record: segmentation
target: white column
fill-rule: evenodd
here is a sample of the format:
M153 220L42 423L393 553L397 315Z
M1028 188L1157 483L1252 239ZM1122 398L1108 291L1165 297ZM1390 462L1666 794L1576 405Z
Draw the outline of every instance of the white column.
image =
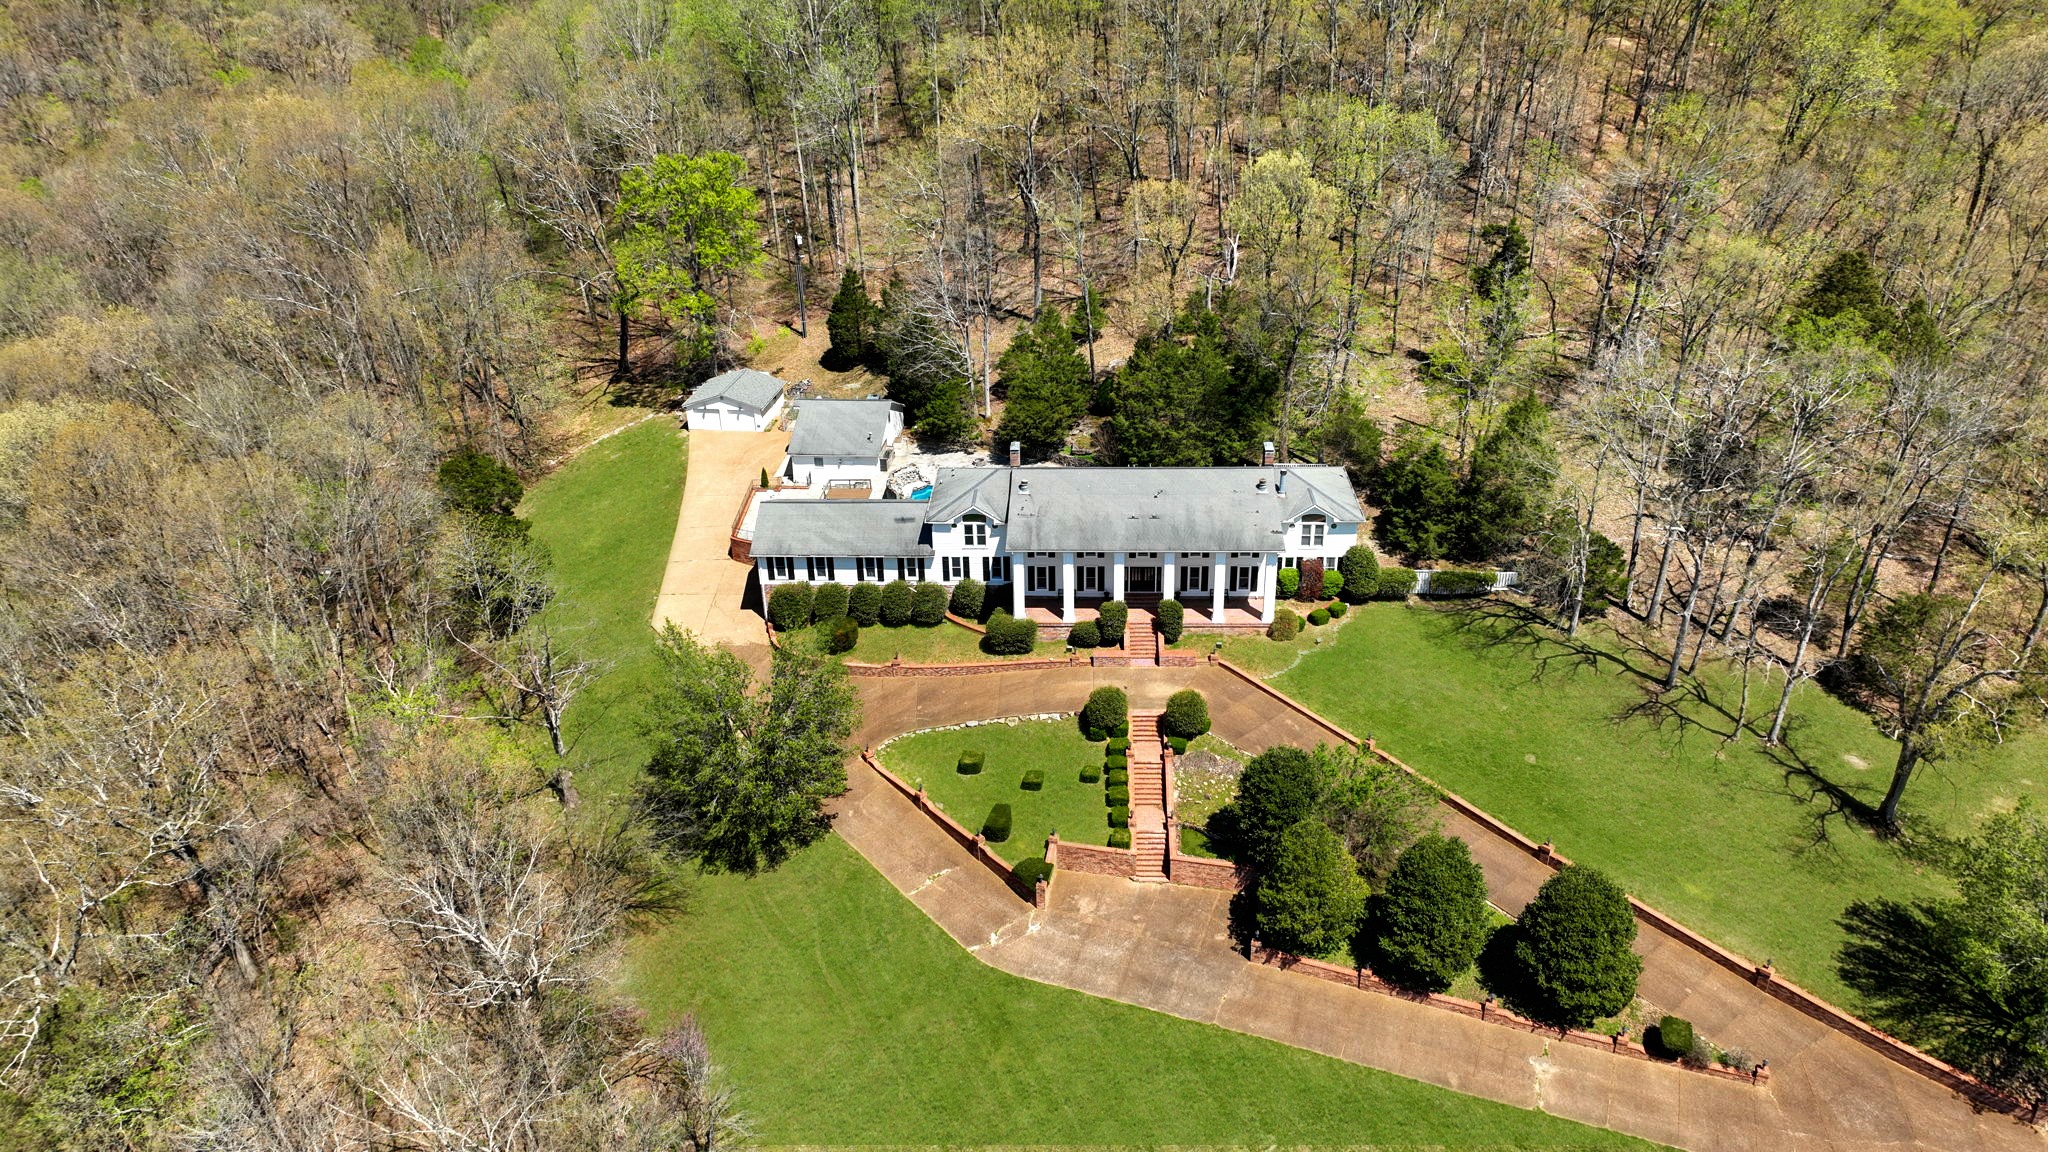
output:
M1070 552L1062 552L1061 560L1062 621L1071 625L1076 621L1074 584L1075 578L1074 554Z
M1111 554L1112 565L1110 599L1123 601L1125 597L1125 552L1115 552Z
M1168 599L1177 598L1178 589L1177 582L1177 553L1165 551L1162 555L1162 595Z
M1026 590L1028 582L1028 570L1020 573L1016 560L1013 558L1011 568L1012 617L1023 618L1026 614Z
M1278 558L1276 554L1267 553L1262 556L1259 586L1262 598L1261 622L1270 624L1274 618L1276 606Z
M1226 610L1226 600L1228 552L1215 552L1210 555L1212 559L1211 584L1212 600L1212 623L1221 623Z

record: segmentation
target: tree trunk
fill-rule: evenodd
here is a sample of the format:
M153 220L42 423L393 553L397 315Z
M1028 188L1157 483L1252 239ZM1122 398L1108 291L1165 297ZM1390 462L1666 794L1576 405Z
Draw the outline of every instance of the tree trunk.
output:
M1693 564L1693 578L1681 615L1678 633L1674 642L1671 659L1661 686L1667 690L1674 687L1679 675L1685 647L1702 581L1703 557L1698 557Z
M1890 785L1877 813L1879 831L1887 835L1894 835L1900 830L1898 811L1905 789L1917 765L1919 754L1910 735L1901 740L1901 748Z
M613 382L623 381L628 377L630 369L629 352L629 325L626 305L620 304L618 311L616 360Z

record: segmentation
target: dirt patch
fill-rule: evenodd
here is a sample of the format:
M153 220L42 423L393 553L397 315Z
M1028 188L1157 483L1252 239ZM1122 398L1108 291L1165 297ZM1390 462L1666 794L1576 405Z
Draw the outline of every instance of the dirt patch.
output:
M1867 771L1870 767L1869 763L1861 757L1848 753L1842 753L1842 760L1850 767L1859 771Z

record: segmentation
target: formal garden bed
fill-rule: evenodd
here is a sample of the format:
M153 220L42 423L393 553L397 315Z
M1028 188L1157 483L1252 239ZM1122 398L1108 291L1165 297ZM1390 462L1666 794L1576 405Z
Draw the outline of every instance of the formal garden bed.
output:
M880 763L926 796L972 833L982 831L997 805L1009 805L1010 831L1005 840L990 840L990 848L1009 863L1043 857L1047 836L1055 831L1063 841L1102 845L1111 844L1111 830L1102 777L1103 746L1087 739L1072 719L1003 721L910 733L891 740L875 751ZM980 755L978 771L961 772L962 755ZM1025 774L1036 770L1044 775L1037 788L1025 788Z

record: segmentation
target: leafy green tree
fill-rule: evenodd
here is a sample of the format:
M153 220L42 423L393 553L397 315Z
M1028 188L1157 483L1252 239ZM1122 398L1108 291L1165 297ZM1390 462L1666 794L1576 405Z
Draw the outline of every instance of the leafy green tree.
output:
M1633 911L1624 892L1598 871L1574 864L1548 879L1514 925L1497 932L1486 948L1493 953L1502 943L1513 968L1506 974L1482 961L1482 980L1515 1011L1539 1022L1562 1028L1584 1028L1627 1007L1634 996L1643 961L1631 948L1637 932Z
M881 311L870 299L859 270L849 265L844 273L840 285L831 301L827 322L830 344L826 357L826 367L842 370L869 363L877 358Z
M1360 749L1341 745L1323 745L1310 754L1316 766L1319 787L1318 810L1325 823L1339 835L1367 878L1377 884L1389 873L1400 853L1437 824L1437 794L1431 787L1413 775Z
M1541 528L1550 508L1558 458L1551 439L1548 408L1535 395L1524 395L1508 407L1499 421L1475 449L1459 489L1453 554L1476 562L1505 555Z
M625 316L635 304L650 301L672 322L682 326L678 358L687 363L708 361L716 355L720 298L729 303L737 275L750 267L759 256L756 196L743 182L745 161L733 153L713 152L698 156L663 154L622 174L616 216L619 235L612 247L620 291L619 375L627 372Z
M523 485L514 470L493 458L468 449L454 454L440 464L437 474L438 485L451 507L476 516L511 517L523 496Z
M883 626L898 627L911 623L913 614L913 586L907 581L899 579L883 587L878 603L878 620Z
M1316 956L1331 953L1345 946L1357 931L1368 890L1338 837L1319 821L1306 818L1281 832L1266 868L1260 871L1256 892L1258 937L1263 944L1298 954Z
M1371 599L1377 590L1380 570L1376 554L1370 545L1361 544L1350 547L1340 560L1339 571L1343 578L1342 596L1347 602L1362 603Z
M2035 1104L2048 1098L2048 820L2033 799L2023 796L2015 810L1987 818L1973 837L1944 856L1942 866L1956 884L1956 896L1906 903L1885 898L1851 904L1839 922L1850 938L1837 957L1841 979L1864 1000L1863 1009L1873 1021L1993 1085Z
M1375 972L1393 983L1420 991L1443 992L1474 963L1487 939L1490 919L1484 876L1463 840L1430 833L1403 851L1380 891L1370 899L1366 954Z
M1387 548L1419 563L1437 560L1449 554L1457 525L1458 507L1458 481L1443 442L1429 436L1402 437L1387 464L1380 471L1373 491L1380 510L1375 522L1376 535Z
M1895 316L1884 301L1877 271L1867 254L1858 250L1838 252L1824 264L1807 290L1794 305L1792 312L1793 323L1817 320L1840 320L1852 322L1857 334L1875 334L1888 330Z
M658 843L667 851L707 869L751 874L777 865L830 830L824 801L844 791L846 744L858 721L859 701L840 663L777 650L767 686L759 688L745 663L729 652L707 646L670 624L656 642L661 671L647 707L645 731L653 750L637 799Z
M1005 407L995 436L999 447L1015 441L1030 455L1041 456L1059 451L1088 406L1091 381L1086 361L1077 351L1062 315L1056 307L1047 306L1032 325L1018 331L996 366L1005 392Z
M1324 789L1323 771L1307 751L1285 745L1273 747L1249 760L1244 769L1226 821L1238 860L1262 872L1271 864L1282 834L1299 822L1317 815Z
M1226 338L1220 311L1234 299L1225 294L1219 298L1219 311L1194 310L1182 315L1174 335L1148 335L1140 339L1129 360L1111 381L1108 426L1119 461L1136 466L1200 466L1242 464L1254 459L1259 442L1269 435L1277 402L1277 380L1235 353Z

